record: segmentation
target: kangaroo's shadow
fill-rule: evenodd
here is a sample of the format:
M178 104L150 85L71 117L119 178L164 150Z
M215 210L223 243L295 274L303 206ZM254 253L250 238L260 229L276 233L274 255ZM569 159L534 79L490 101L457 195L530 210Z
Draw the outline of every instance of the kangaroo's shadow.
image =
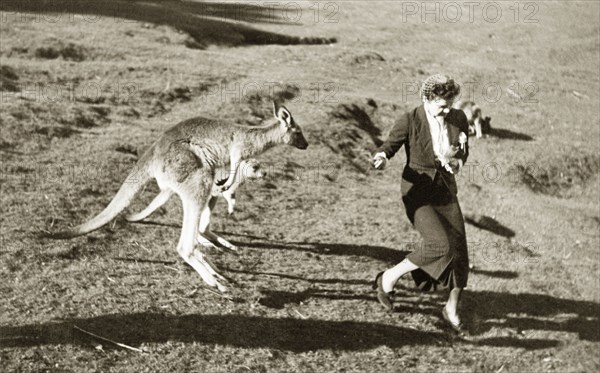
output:
M243 242L239 241L232 241L233 244L242 247L247 247L261 249L267 249L290 250L305 251L323 255L331 255L354 256L369 257L386 263L395 264L403 260L409 252L381 246L371 245L361 245L337 243L306 242L258 241Z
M69 17L75 14L83 14L96 20L94 16L115 19L119 18L170 26L187 33L196 41L195 48L204 48L210 44L228 46L271 44L320 44L335 43L335 38L296 38L281 34L260 30L243 23L269 23L292 24L285 16L287 10L274 3L271 7L233 2L218 3L208 2L189 2L152 0L142 1L121 0L109 1L81 0L76 1L60 0L45 2L37 1L3 0L0 4L0 11L15 13L30 13L53 14Z
M505 129L497 128L491 128L487 134L491 137L495 137L501 139L507 139L525 141L533 141L534 139L532 136L525 134Z
M373 245L362 245L338 243L306 242L289 242L273 240L267 237L251 235L231 233L222 231L213 231L218 234L242 237L252 240L248 241L230 240L231 243L237 246L259 249L292 250L309 252L317 254L328 255L359 256L372 258L390 264L396 264L404 259L408 255L409 251L395 249L383 246ZM169 222L165 222L149 220L135 222L135 224L163 226L168 227L181 228L180 224Z

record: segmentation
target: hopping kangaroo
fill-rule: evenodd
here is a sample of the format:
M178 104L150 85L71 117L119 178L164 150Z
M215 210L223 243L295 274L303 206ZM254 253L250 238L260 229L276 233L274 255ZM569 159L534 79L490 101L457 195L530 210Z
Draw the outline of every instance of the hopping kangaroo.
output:
M458 101L454 103L453 108L462 110L466 114L469 125L469 136L474 134L477 138L481 138L485 134L490 133L490 117L486 117L484 118L482 113L481 108L472 101Z
M301 130L287 109L274 103L275 122L262 127L248 127L225 121L198 117L186 120L167 130L140 158L111 202L102 212L87 222L75 227L71 230L54 234L55 238L67 238L85 234L101 227L109 222L127 207L145 184L154 178L161 190L171 190L180 197L183 209L183 219L181 235L176 249L183 259L190 264L208 285L225 292L227 288L218 282L217 278L224 279L204 258L203 254L195 248L196 234L199 228L200 215L208 206L214 181L216 169L230 164L229 177L220 190L225 190L233 184L241 159L246 159L278 144L288 144L300 149L305 149L309 146Z
M202 212L200 217L199 230L197 237L198 243L207 246L214 246L215 242L231 250L238 250L235 245L211 232L209 227L210 223L210 217L220 195L227 201L229 214L234 213L235 203L235 192L247 179L258 179L263 178L264 174L260 167L260 163L254 158L246 160L242 160L238 167L237 176L232 186L225 191L221 191L220 183L215 183L212 188L211 197L208 202L206 207ZM139 213L126 216L126 219L133 222L143 220L167 202L175 191L166 189L161 191L147 207ZM224 178L223 182L227 181Z

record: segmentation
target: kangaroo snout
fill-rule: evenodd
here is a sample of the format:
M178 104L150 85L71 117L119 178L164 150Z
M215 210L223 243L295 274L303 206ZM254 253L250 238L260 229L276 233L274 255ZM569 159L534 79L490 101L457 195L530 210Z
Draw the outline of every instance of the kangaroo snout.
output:
M294 146L302 150L307 149L309 145L306 139L302 136L302 137L297 139L294 144Z

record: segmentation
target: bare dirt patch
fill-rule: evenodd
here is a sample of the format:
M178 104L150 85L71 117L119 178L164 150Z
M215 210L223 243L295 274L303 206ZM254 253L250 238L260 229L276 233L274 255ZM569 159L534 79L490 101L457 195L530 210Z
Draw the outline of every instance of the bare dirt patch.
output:
M18 83L19 77L16 72L12 67L5 65L0 65L0 91L7 91L14 92L18 91Z
M597 154L581 154L575 155L571 154L565 156L555 157L547 161L548 166L544 168L539 167L537 163L527 167L521 165L517 166L521 181L534 192L554 196L565 197L570 196L570 192L573 187L584 185L597 176L600 171L600 156Z
M43 46L35 47L32 54L37 58L46 59L54 59L61 58L68 61L82 62L90 57L90 52L83 46L73 43L64 43L63 41L52 38L43 41Z

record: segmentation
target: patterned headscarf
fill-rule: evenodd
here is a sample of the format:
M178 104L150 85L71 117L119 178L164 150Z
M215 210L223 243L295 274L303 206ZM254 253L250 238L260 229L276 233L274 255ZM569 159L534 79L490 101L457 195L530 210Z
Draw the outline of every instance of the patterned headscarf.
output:
M447 99L455 97L460 94L460 86L452 78L447 75L441 74L434 74L436 75L429 76L423 83L421 87L421 96L425 96L426 99L430 100L437 96L442 98Z

